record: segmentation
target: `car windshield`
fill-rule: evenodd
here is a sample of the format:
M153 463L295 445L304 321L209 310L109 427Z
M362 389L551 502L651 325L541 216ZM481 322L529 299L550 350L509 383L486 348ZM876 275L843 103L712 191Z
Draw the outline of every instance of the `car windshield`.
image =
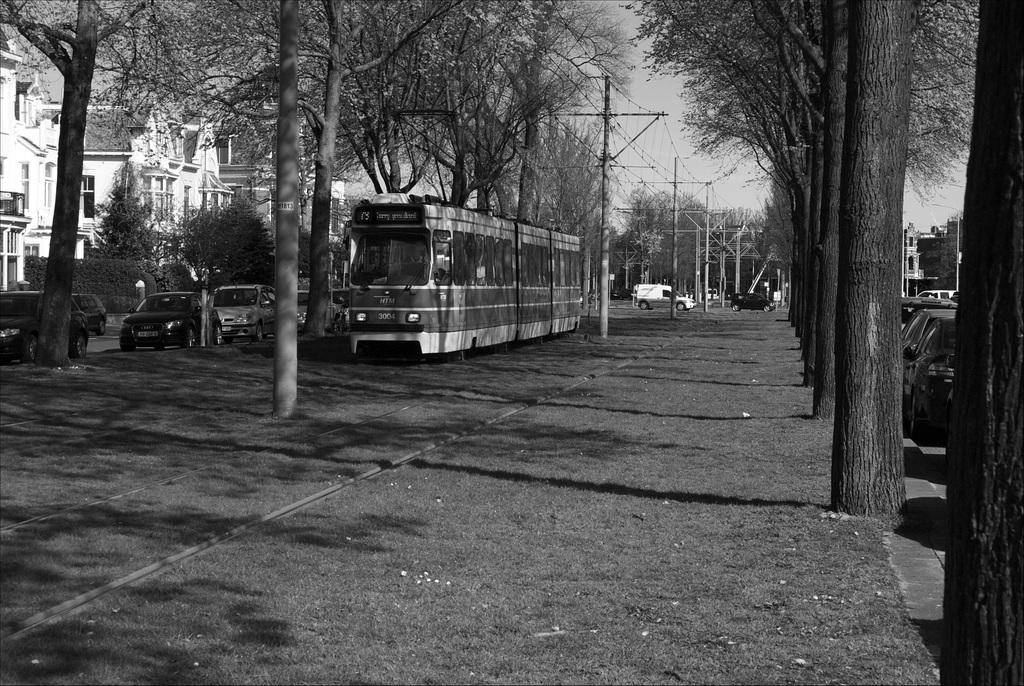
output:
M216 307L245 307L254 305L257 301L257 293L255 288L225 288L217 291L214 297L213 305Z
M0 316L14 316L33 315L37 313L39 295L5 295L0 301Z
M136 309L136 312L188 311L189 296L185 295L174 295L158 294L148 297L142 301Z

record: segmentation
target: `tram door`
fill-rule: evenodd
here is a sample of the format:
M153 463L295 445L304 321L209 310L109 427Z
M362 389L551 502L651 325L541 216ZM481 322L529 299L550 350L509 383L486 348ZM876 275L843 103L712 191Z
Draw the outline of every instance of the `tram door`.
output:
M434 230L433 235L433 278L435 297L435 312L439 328L445 332L464 328L464 289L456 286L457 275L453 270L452 232L445 230Z

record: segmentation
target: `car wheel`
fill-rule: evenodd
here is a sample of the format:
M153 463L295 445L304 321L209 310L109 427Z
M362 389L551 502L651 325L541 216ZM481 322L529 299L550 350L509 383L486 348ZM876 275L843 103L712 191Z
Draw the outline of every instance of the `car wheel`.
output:
M87 354L87 340L86 336L83 332L79 332L72 343L69 349L69 357L73 359L84 359Z
M687 309L684 303L680 302L676 302L676 307L677 311L686 311Z
M255 332L251 338L252 342L257 343L261 341L263 337L263 326L262 322L258 322L255 329Z
M647 310L651 309L651 308L650 304L646 301L643 300L639 302L638 307L642 310Z
M763 307L763 311L768 312L770 312L772 308L768 305L766 305Z
M731 308L734 312L739 312L741 308L740 307L739 305L733 304Z
M184 348L192 348L196 346L198 341L197 331L190 326L187 328L183 337L181 347Z
M229 345L233 343L234 337L232 336L223 336L222 335L221 340L223 344L229 344Z
M99 335L105 335L106 329L106 321L105 317L101 317L98 324L97 333Z
M34 363L38 352L38 339L36 334L29 334L25 341L21 361L27 363Z

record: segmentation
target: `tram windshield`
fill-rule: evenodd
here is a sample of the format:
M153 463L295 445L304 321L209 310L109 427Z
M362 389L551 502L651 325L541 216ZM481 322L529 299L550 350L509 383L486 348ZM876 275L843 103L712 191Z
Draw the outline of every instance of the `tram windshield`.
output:
M361 237L358 243L352 270L351 282L356 285L386 285L407 287L426 284L430 273L430 259L425 236L407 235L369 235Z

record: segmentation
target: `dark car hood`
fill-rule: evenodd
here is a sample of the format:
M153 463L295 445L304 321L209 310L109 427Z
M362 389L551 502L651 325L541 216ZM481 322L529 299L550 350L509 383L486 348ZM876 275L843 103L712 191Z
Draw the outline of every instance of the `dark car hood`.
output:
M192 316L189 313L181 311L148 311L146 312L139 312L131 314L124 318L123 324L162 323L178 320L188 319Z
M0 328L23 328L37 321L35 317L30 315L19 315L0 316Z

